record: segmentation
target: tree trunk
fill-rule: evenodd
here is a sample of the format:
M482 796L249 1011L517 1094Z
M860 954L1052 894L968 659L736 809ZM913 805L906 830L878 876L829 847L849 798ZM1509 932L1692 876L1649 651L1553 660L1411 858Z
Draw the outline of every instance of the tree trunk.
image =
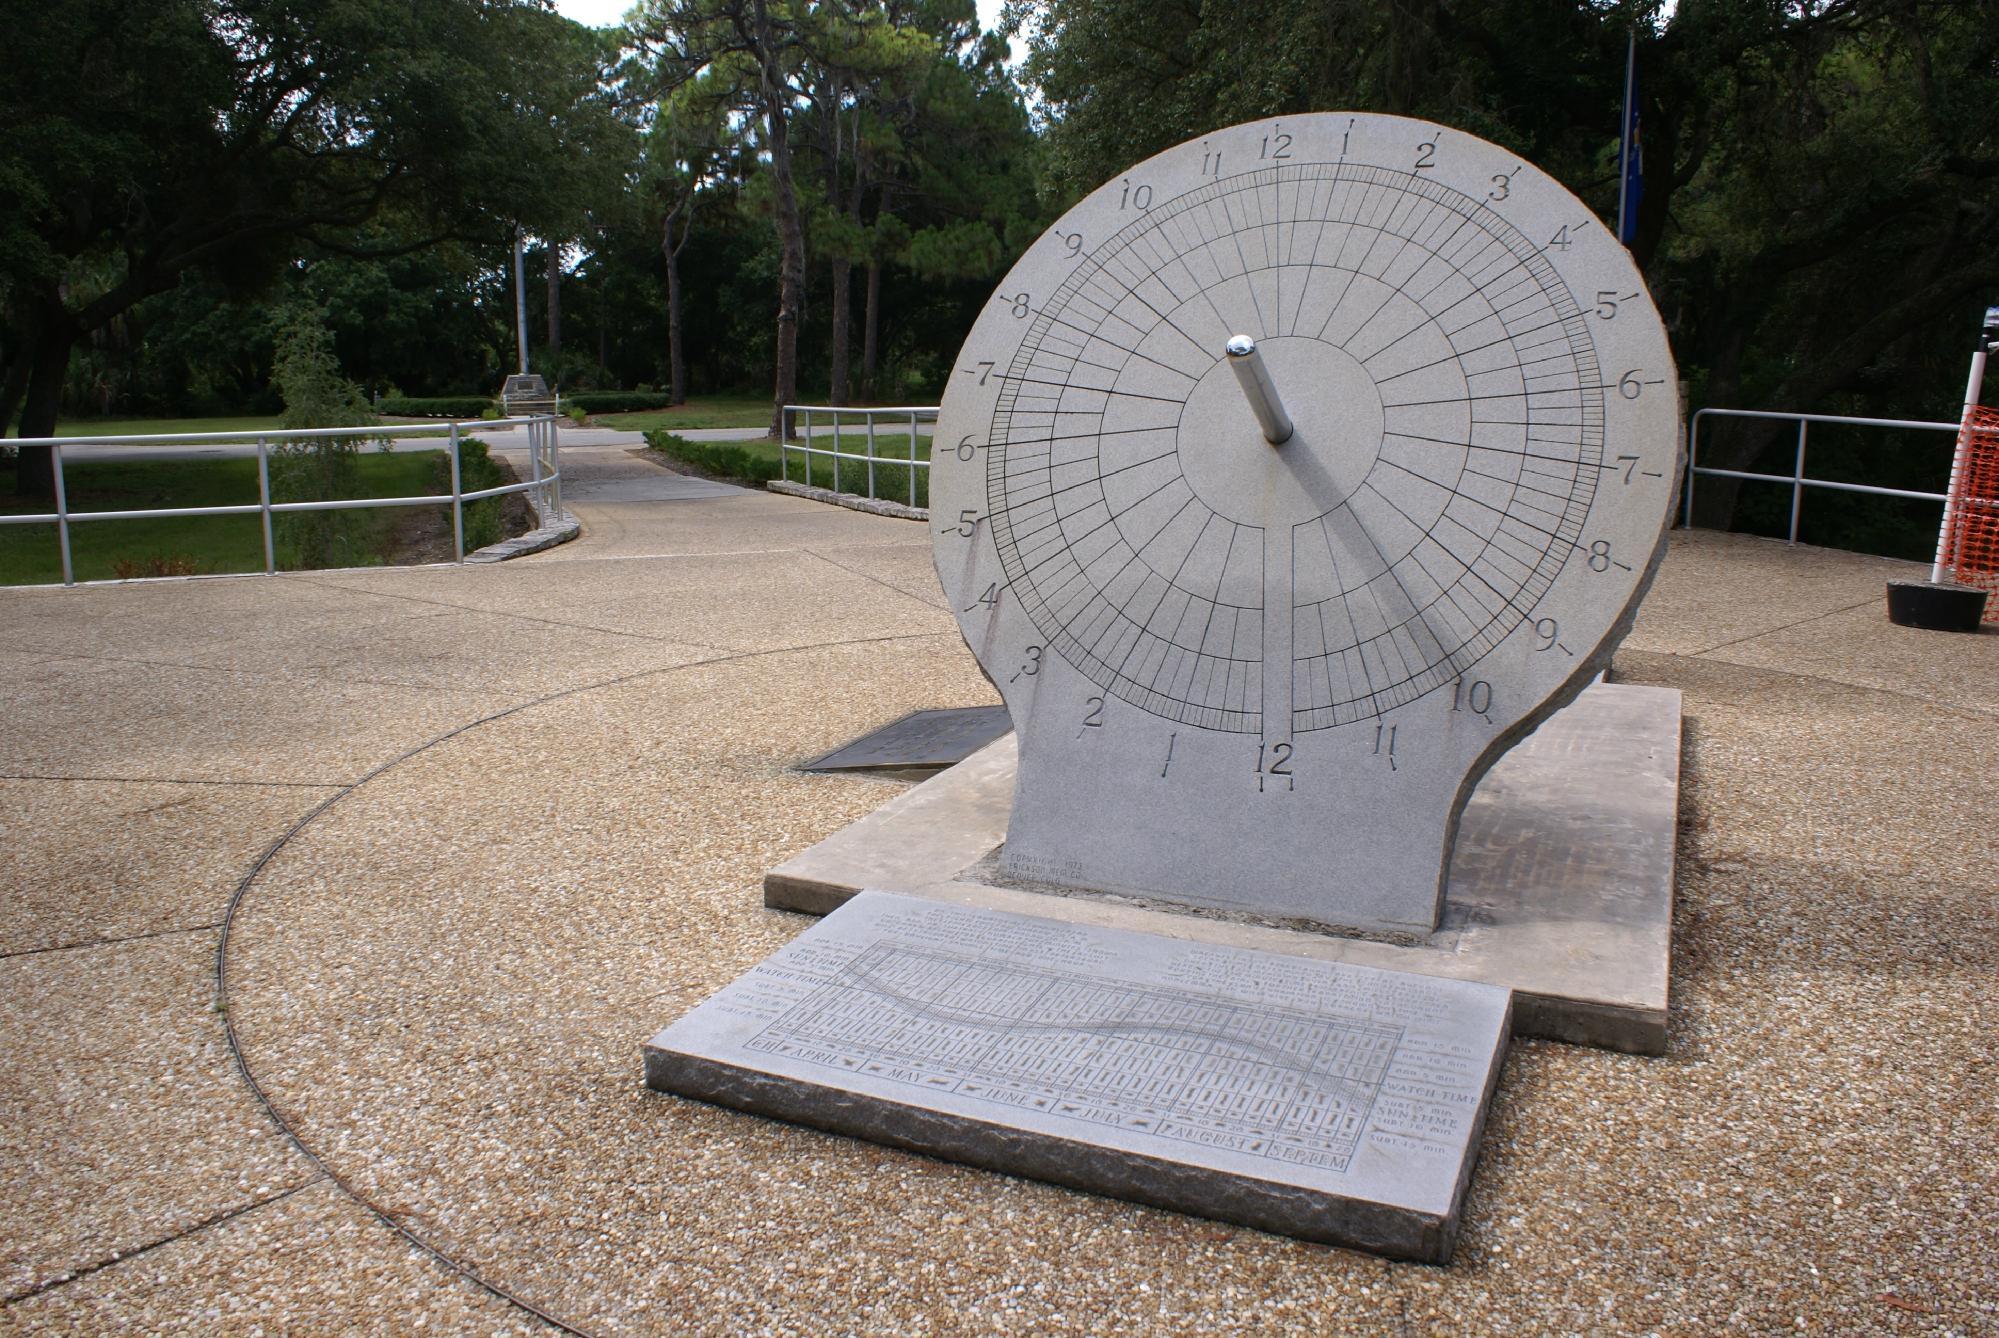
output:
M667 279L668 301L669 405L677 407L686 403L684 344L681 283L677 261L678 248L671 243L672 219L669 215L665 228L662 247Z
M559 377L559 364L562 352L561 307L562 243L551 241L547 245L546 275L547 340L549 361L549 371L551 382Z
M0 377L0 437L5 437L10 430L25 393L30 367L30 360L25 349L14 349L11 357L4 365L4 375Z
M862 368L860 391L863 400L871 402L876 398L876 384L878 360L878 334L881 267L879 260L873 258L868 262L864 306Z
M25 438L54 436L57 423L62 385L71 350L80 333L56 299L57 311L43 310L36 331L25 395L22 405L19 436ZM51 449L46 447L21 448L18 461L17 488L21 496L49 501L54 499L54 469Z
M830 403L843 406L849 402L849 372L851 357L850 315L852 263L845 257L832 262Z

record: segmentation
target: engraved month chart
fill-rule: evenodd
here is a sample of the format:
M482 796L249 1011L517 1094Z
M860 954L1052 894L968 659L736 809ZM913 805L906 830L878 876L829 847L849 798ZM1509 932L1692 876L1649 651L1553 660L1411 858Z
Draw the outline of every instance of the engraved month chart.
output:
M1030 968L880 940L751 1040L748 1048L1004 1105L1022 1106L1079 1121L1145 1130L1159 1137L1344 1171L1402 1036L1402 1028L1120 983L1080 974Z
M1507 1031L1508 992L1480 985L1296 958L866 891L655 1038L648 1049L654 1085L851 1132L898 1126L907 1111L918 1147L940 1128L959 1131L939 1145L961 1152L967 1129L989 1130L1002 1146L1021 1135L1260 1180L1370 1193L1432 1212L1449 1210Z

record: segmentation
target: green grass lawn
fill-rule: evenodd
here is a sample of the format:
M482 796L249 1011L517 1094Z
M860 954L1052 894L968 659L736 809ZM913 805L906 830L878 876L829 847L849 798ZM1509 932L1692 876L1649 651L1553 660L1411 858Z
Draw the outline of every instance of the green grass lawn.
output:
M183 433L254 431L278 428L280 419L276 414L260 416L233 416L177 419L143 418L87 419L64 420L58 424L56 435L63 437L123 436Z
M706 456L737 454L746 455L768 475L830 489L835 487L834 460L824 456L807 457L794 448L785 462L773 438L694 445L695 458L681 461L703 472L716 473ZM910 459L910 441L905 429L902 434L878 431L875 443L874 487L869 493L869 465L864 461L840 460L837 479L838 491L908 503L911 485L908 466L897 462ZM851 454L867 454L865 431L841 431L838 449ZM928 506L928 470L922 470L914 478L915 506ZM929 459L932 438L921 430L916 439L916 459ZM815 434L814 445L828 450L834 447L831 435Z
M261 521L254 515L73 522L70 528L74 574L79 581L132 575L252 572L264 570ZM67 500L71 511L149 509L179 506L254 504L259 499L255 458L204 460L75 462L65 466ZM441 451L388 454L365 451L354 458L355 482L349 496L410 496L433 492ZM0 584L54 583L62 580L55 525L0 525ZM385 561L401 507L337 513L351 518L350 547L356 566ZM12 462L0 468L0 512L23 514L53 510L51 506L18 497ZM279 545L279 566L287 565L283 542Z
M769 398L753 396L691 397L685 405L673 409L593 415L592 422L600 426L632 431L666 430L679 431L716 428L767 427L772 419L773 405Z
M771 399L752 396L715 396L711 397L691 397L686 405L676 409L591 415L591 421L598 426L640 432L661 429L675 432L719 428L767 428L771 421L773 406ZM815 429L831 426L831 414L814 414ZM885 435L895 430L893 423L878 424L878 435ZM859 426L858 419L846 419L846 426Z
M83 437L210 433L275 430L281 426L278 415L194 418L130 418L65 420L58 424L56 435L60 437ZM384 417L378 421L387 425L424 423L435 420Z

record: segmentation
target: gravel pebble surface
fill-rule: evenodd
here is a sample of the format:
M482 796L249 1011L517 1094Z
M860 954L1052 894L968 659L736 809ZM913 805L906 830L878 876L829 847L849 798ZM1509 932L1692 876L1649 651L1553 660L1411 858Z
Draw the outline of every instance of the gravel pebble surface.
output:
M0 1297L10 1298L186 1231L204 1221L302 1183L316 1172L269 1121L237 1074L221 1017L215 1013L214 934L195 932L0 959L0 1170L6 1177L6 1208L0 1234Z
M231 1068L213 1004L212 933L3 960L14 1130L0 1137L0 1172L29 1209L8 1214L1 1259L30 1286L94 1261L104 1266L0 1309L0 1326L69 1328L512 1331L538 1321L450 1273L368 1215L369 1204L486 1281L590 1333L1306 1333L1999 1332L1999 1094L1990 737L1999 636L1905 640L1857 607L1910 565L1705 534L1678 535L1616 676L1683 690L1687 729L1669 1055L1653 1060L1536 1041L1516 1044L1504 1069L1453 1266L1402 1265L960 1167L645 1091L639 1044L810 923L761 906L761 874L899 791L891 780L794 772L795 764L912 710L995 700L939 600L909 525L774 496L621 505L607 489L574 545L499 567L236 583L265 593L244 615L284 624L290 587L315 618L341 597L386 629L381 663L350 638L334 664L410 677L424 636L382 612L394 600L445 605L439 679L500 685L488 697L386 688L365 719L306 708L268 720L286 665L215 688L202 716L166 674L118 673L101 742L73 741L65 775L115 763L268 771L273 757L349 780L398 757L286 840L246 887L226 948L228 1010L250 1072L331 1180L284 1145ZM227 807L172 840L216 850L107 879L78 923L145 914L169 878L233 890L255 820ZM115 842L101 822L64 822L55 790L37 794L27 871ZM54 607L40 594L0 597L24 644L48 618L94 618L93 591ZM116 1264L107 1257L233 1207L248 1209ZM161 1048L176 1058L150 1104L132 1092ZM649 467L573 452L578 475Z
M248 1335L362 1333L475 1333L493 1336L547 1334L550 1327L417 1252L360 1205L322 1178L148 1252L15 1304L0 1315L0 1324L22 1331Z
M9 890L8 912L0 921L0 956L220 924L232 882L297 820L339 787L300 785L264 786L0 778L0 884Z

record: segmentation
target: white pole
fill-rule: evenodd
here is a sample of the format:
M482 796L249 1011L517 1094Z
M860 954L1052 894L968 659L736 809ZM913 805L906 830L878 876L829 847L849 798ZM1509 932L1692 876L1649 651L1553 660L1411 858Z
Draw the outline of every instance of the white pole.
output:
M513 243L513 259L516 305L517 339L519 370L522 375L529 371L528 337L526 327L526 302L524 286L523 247L521 229L517 223Z
M1988 352L1982 341L1971 361L1961 418L1961 426L1945 491L1946 501L1930 578L1934 584L1946 580L1944 564L1951 535L1952 510L1957 500L1958 488L1967 462L1971 441L1971 425L1973 412L1979 407Z

